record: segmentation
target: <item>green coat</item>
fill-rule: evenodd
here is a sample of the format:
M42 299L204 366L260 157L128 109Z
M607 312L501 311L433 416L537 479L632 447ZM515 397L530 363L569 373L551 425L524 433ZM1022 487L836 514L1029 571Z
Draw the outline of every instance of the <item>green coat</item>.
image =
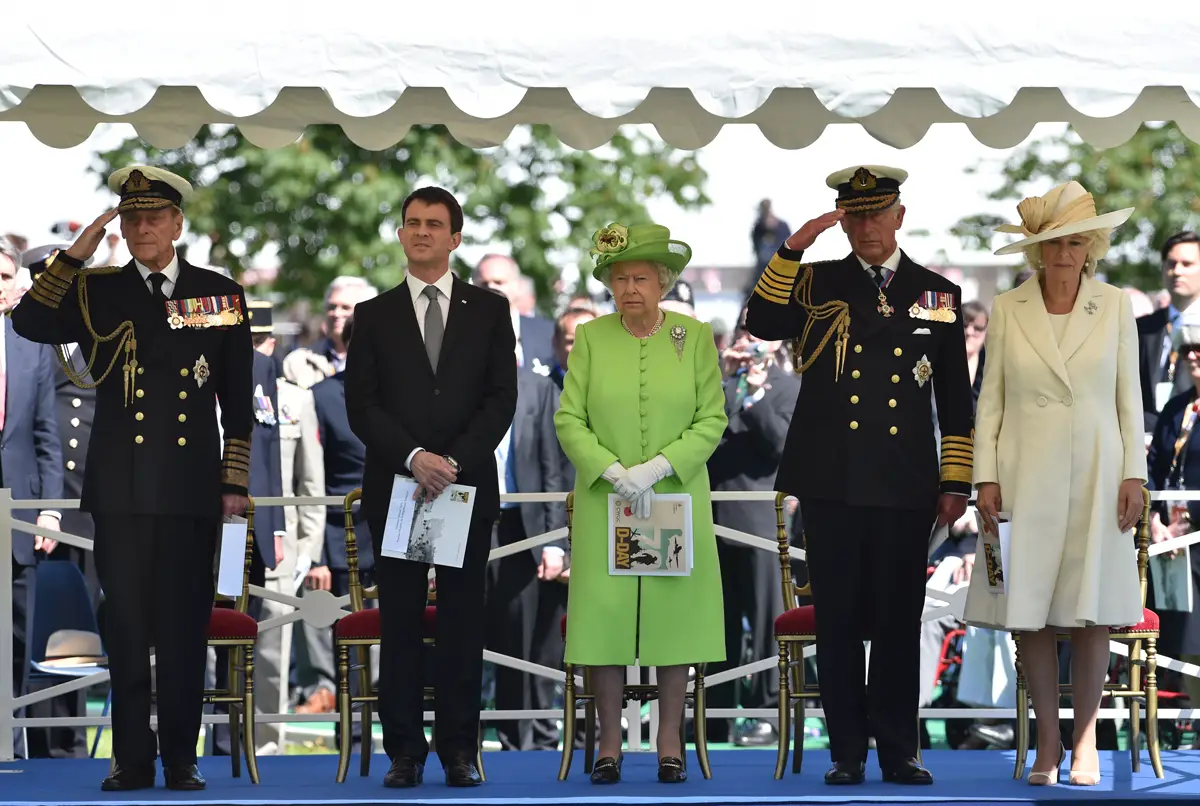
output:
M714 534L707 463L727 425L719 360L710 325L669 311L661 329L649 339L636 339L625 331L617 313L578 326L555 422L560 443L576 470L567 635L565 657L569 663L592 666L618 665L670 666L725 660L721 578ZM616 460L629 469L662 453L676 473L653 487L657 493L689 493L692 497L694 568L688 577L611 576L608 572L607 501L614 488L601 475ZM678 324L687 329L682 359L678 356L669 331Z

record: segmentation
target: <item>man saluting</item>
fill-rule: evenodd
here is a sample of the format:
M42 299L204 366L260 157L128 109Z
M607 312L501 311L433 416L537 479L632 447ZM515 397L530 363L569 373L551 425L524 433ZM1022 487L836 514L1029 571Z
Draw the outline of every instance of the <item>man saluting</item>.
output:
M126 791L154 786L156 756L160 756L168 789L199 790L206 785L196 766L196 747L202 714L207 625L214 598L213 566L222 517L246 510L252 416L252 347L242 286L216 273L190 265L177 256L173 242L182 235L182 205L192 188L183 178L153 167L135 166L115 172L107 182L121 202L86 228L67 251L58 253L11 315L16 332L35 342L78 345L86 366L64 363L64 371L79 385L90 374L97 386L95 417L80 506L94 517L97 572L106 598L106 633L112 691L114 769L101 786L106 791ZM82 268L105 237L105 226L117 217L133 260L122 267ZM159 727L157 741L151 727L150 646L155 647ZM220 403L223 444L215 412Z
M972 481L972 400L961 320L959 287L908 258L896 245L905 210L898 198L905 171L881 166L857 166L830 175L826 183L838 193L835 210L808 222L786 240L763 272L748 303L746 330L763 340L793 339L793 357L804 378L777 477L777 489L799 498L815 606L819 679L834 766L824 776L827 784L854 784L863 782L869 737L874 734L884 780L910 784L930 784L933 776L918 763L919 625L923 608L929 539L933 525L953 523L964 513ZM821 233L840 222L853 251L842 260L805 264L803 254ZM864 686L864 640L872 641L869 679ZM940 462L934 427L933 400L941 433Z

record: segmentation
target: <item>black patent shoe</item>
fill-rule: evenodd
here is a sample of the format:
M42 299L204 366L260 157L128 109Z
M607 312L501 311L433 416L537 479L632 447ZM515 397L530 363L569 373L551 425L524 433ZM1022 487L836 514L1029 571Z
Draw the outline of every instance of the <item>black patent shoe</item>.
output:
M933 775L915 759L909 759L896 766L883 769L883 778L884 782L908 785L929 785L933 783Z
M865 779L865 762L834 762L833 766L825 773L824 780L827 785L853 785L862 784Z
M196 791L205 790L206 782L195 764L164 767L165 784L167 789L177 791Z
M474 787L482 784L482 778L475 764L469 757L459 757L451 760L449 764L445 766L445 779L447 787Z
M101 787L102 791L111 792L133 791L155 787L156 773L154 767L150 766L136 769L132 768L126 768L116 765L108 776L102 780Z
M597 760L590 777L591 784L615 784L621 780L621 769L623 761L623 754L619 754L616 758L610 757L604 757Z
M389 769L383 779L383 785L388 788L411 788L420 785L423 781L423 775L424 765L411 757L399 756L392 761Z
M663 783L681 783L687 780L687 771L681 758L677 757L664 757L659 759L658 766L658 780Z

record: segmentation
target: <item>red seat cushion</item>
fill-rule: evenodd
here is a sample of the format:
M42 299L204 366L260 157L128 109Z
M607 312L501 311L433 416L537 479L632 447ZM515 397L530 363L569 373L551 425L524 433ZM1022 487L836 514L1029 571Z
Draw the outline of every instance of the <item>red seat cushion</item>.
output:
M1142 620L1137 624L1132 626L1114 627L1110 627L1110 632L1117 633L1128 633L1155 632L1159 631L1160 623L1159 617L1154 611L1147 609L1143 609Z
M218 640L255 639L258 635L258 625L254 618L235 609L224 607L213 607L207 629L207 640Z
M372 639L379 640L381 636L380 616L378 608L370 608L348 614L337 621L334 626L335 636L342 639ZM436 630L436 606L426 606L423 619L424 638L434 638Z
M815 614L814 606L807 605L788 610L777 617L774 624L774 631L776 635L814 635L816 631Z

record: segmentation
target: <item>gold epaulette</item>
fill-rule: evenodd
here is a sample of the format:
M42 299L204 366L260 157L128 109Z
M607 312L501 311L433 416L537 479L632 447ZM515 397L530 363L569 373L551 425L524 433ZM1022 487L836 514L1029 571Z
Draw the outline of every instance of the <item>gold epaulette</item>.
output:
M243 488L248 488L250 465L250 441L230 438L225 438L224 443L222 466L222 483Z
M93 327L87 291L87 277L113 275L123 271L121 266L110 266L77 269L56 257L38 277L29 292L38 302L54 309L59 307L73 280L77 278L76 284L80 314L84 325L93 342L86 365L81 371L73 365L68 351L61 344L56 351L59 362L69 380L79 388L95 388L106 379L124 352L123 376L125 405L128 406L136 391L136 378L138 365L133 321L122 321L113 332L105 335L98 334ZM108 366L100 377L87 380L92 373L100 344L120 339Z
M945 436L941 438L940 464L941 468L940 477L942 482L951 482L971 484L973 479L973 430L970 437L952 436Z
M839 379L843 370L848 347L850 320L850 309L848 303L840 300L833 300L815 305L811 300L813 270L818 265L836 263L841 261L823 261L818 263L797 266L804 271L793 287L792 295L797 303L807 314L803 333L799 339L794 339L792 343L792 357L795 374L801 374L815 362L831 338L836 336L834 369L835 381ZM832 319L822 339L808 359L804 359L804 349L814 323L827 319Z

